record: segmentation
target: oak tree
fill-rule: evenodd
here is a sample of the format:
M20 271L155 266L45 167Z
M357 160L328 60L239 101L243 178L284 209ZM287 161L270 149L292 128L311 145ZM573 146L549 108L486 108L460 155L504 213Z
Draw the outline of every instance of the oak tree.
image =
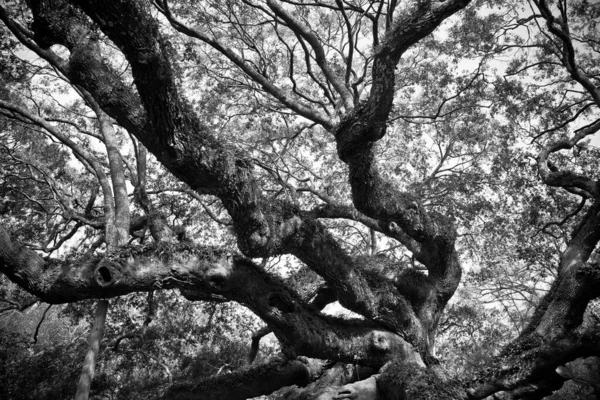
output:
M600 235L597 151L589 140L600 128L596 115L600 102L597 23L600 7L586 0L570 1L490 2L462 0L369 1L357 0L240 0L187 2L178 0L32 0L1 3L2 60L0 98L3 216L0 227L0 272L42 302L58 304L98 298L98 314L77 395L87 399L109 299L133 293L178 289L188 301L237 302L252 311L266 325L254 334L247 368L197 381L175 382L163 396L169 399L242 399L268 394L287 386L297 386L278 393L285 398L480 399L487 398L536 399L550 394L570 378L560 367L573 360L600 354L598 320L587 306L600 295L600 269L595 251ZM502 302L504 292L523 294L528 306L515 320L519 335L492 359L490 367L462 377L449 377L435 354L436 335L445 322L444 313L461 282L465 266L481 287L495 281L486 297ZM262 337L271 331L279 341L283 356L260 364L253 363ZM355 316L332 316L322 310L336 301ZM286 256L287 265L272 262ZM54 255L61 248L68 256Z

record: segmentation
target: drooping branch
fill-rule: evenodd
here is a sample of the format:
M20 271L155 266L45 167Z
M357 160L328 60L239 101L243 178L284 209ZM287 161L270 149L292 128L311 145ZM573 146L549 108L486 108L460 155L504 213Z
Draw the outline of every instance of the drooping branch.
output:
M264 336L268 335L271 331L269 327L266 326L259 329L252 334L251 347L247 360L247 364L250 365L253 363L259 351L260 341Z
M52 306L52 304L51 304L46 307L38 323L34 332L33 340L33 344L37 344L39 331L43 323L48 312Z

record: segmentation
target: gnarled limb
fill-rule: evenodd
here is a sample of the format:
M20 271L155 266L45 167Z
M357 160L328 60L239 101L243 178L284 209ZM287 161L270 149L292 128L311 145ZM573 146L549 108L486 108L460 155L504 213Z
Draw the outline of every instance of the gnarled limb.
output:
M484 383L469 390L470 398L481 399L499 392L505 392L504 397L511 399L538 399L561 387L565 380L555 370L562 365L579 357L600 354L600 341L598 319L590 316L585 317L586 308L590 300L600 297L600 266L593 252L600 237L598 204L594 204L590 208L569 242L566 250L562 253L557 276L550 289L537 308L527 327L515 341L511 343L495 362L490 374L483 374L478 378Z
M321 285L316 291L309 304L317 310L321 311L329 304L335 302L337 299L334 292L326 285ZM252 334L251 349L247 359L247 364L252 364L257 356L259 350L260 340L265 336L273 332L268 326L264 326L256 331Z
M61 303L93 298L109 298L135 292L174 288L183 289L186 295L200 294L200 298L205 298L207 294L220 296L240 303L248 307L268 324L284 347L300 355L376 365L381 365L393 354L399 354L408 359L417 358L411 345L397 334L379 327L368 321L345 320L323 315L284 287L278 279L267 274L251 261L208 248L175 245L140 249L124 249L108 258L91 258L69 263L47 262L34 252L13 242L6 231L0 227L0 271L22 287L49 303Z
M481 382L485 382L468 390L469 399L482 399L499 392L505 392L509 399L529 399L540 398L551 393L561 387L565 379L557 373L557 369L561 366L580 357L586 357L600 354L600 334L598 321L590 319L577 329L559 339L545 341L543 337L532 335L527 339L518 340L515 344L507 349L495 362L493 367L476 378Z
M242 400L268 394L282 387L291 385L304 386L321 374L321 363L303 358L292 360L274 359L267 363L253 366L226 374L222 374L210 378L198 384L190 384L184 383L175 385L169 389L163 398L171 400L219 400L223 399L236 400Z
M600 266L596 259L590 259L597 243L600 239L600 204L594 204L587 212L568 244L566 249L561 255L557 276L550 290L542 300L526 329L520 336L524 337L534 333L549 340L559 338L571 331L581 324L587 305L591 299L600 296Z
M425 1L413 3L391 26L376 51L373 63L373 82L368 100L343 118L334 131L339 158L349 166L349 179L352 190L352 200L358 211L376 220L393 232L404 233L423 247L418 255L428 270L429 293L425 302L417 310L418 315L427 319L429 342L433 338L436 322L447 302L456 290L462 273L455 247L456 232L452 223L446 216L427 210L414 195L398 190L380 174L375 157L375 143L385 135L387 119L391 110L394 94L395 68L403 53L410 47L429 34L446 18L466 6L470 1L452 1L440 2Z
M454 228L443 216L427 212L417 199L409 194L400 192L382 178L378 171L373 150L374 143L383 137L386 131L385 125L391 109L394 92L395 68L402 54L410 47L429 34L446 18L466 6L469 1L447 1L442 3L429 1L418 2L396 21L389 30L376 52L373 68L373 83L368 101L353 112L345 116L340 124L336 128L335 134L339 157L350 166L350 182L352 187L353 201L359 211L370 217L390 224L394 223L415 240L423 244L437 245L432 247L441 247L440 252L448 253L454 242L455 236Z
M540 152L537 159L538 168L542 181L549 186L560 187L567 189L577 188L596 200L600 199L600 188L598 182L593 178L571 171L557 169L550 161L550 155L559 151L572 149L582 140L587 137L594 134L600 130L600 122L596 122L579 130L571 138L551 143L545 146Z
M453 0L444 2L430 1L418 1L408 6L406 11L399 17L389 29L379 45L375 50L372 75L373 81L368 99L364 104L345 116L335 131L339 157L347 164L353 155L364 152L372 147L373 143L382 138L386 131L385 124L391 110L394 92L395 68L403 53L412 46L431 33L443 20L465 7L471 0Z

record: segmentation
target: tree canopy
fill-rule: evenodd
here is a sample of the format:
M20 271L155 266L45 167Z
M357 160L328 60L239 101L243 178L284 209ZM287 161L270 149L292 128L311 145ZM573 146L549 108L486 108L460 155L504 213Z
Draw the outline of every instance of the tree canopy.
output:
M116 351L126 339L151 337L155 344L140 339L136 353L154 361L169 382L152 387L150 395L167 399L243 399L266 395L289 399L532 399L548 397L576 375L575 360L600 355L600 318L595 301L600 295L600 268L596 247L600 238L600 191L597 138L600 101L600 3L589 0L472 1L264 0L191 1L169 0L14 0L0 3L0 195L0 312L31 307L33 303L69 304L65 310L75 323L90 313L85 301L98 300L87 352L78 344L84 364L75 396L86 400L100 379L94 377L103 335L109 335ZM246 349L222 331L195 332L228 360L229 374L217 368L200 372L182 361L180 367L196 374L177 375L153 353L183 359L183 345L173 345L164 337L194 323L199 309L246 341L247 361L223 349ZM257 361L261 339L273 332L279 351L271 348ZM259 319L225 308L230 301L241 305ZM135 392L115 379L104 386L122 386L121 399ZM328 313L333 302L349 313ZM475 352L469 359L460 348Z

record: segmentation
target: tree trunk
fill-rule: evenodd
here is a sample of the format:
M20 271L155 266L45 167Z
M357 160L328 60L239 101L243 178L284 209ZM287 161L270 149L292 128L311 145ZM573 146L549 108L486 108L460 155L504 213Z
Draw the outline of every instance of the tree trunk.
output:
M104 326L108 309L109 300L99 300L97 304L96 313L90 337L89 345L89 349L86 355L75 397L75 400L88 400L91 386L95 371L95 366L104 330Z
M103 138L107 153L113 190L114 214L107 220L106 229L106 234L107 253L111 253L120 246L126 244L129 236L130 222L130 212L123 163L119 152L117 139L109 116L100 109L92 100L90 106L94 109L99 121L99 128ZM76 394L75 400L88 400L95 371L95 366L108 310L109 301L105 299L97 301L96 314L90 337L90 345L86 355Z

